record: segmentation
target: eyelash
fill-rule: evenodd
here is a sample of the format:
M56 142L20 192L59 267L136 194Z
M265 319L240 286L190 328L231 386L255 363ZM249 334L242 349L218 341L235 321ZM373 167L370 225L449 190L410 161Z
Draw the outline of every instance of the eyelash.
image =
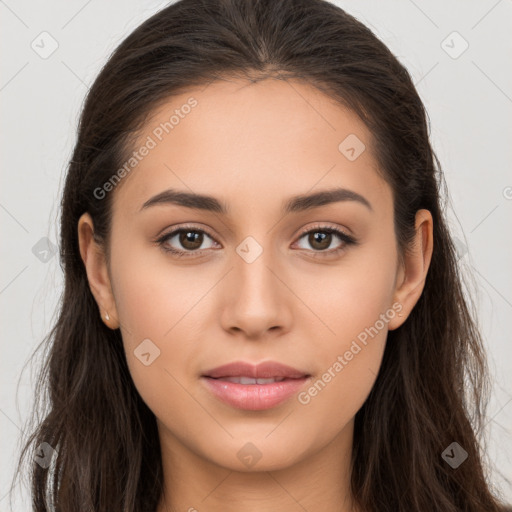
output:
M337 228L330 226L321 225L301 231L298 240L311 233L322 232L336 235L344 242L339 248L326 251L312 251L321 255L327 255L331 256L336 255L342 251L348 246L358 244L357 240L351 236ZM163 235L155 241L165 252L174 254L178 257L197 257L198 253L201 253L201 250L188 251L184 251L172 248L165 245L165 242L182 232L188 232L201 233L205 234L213 240L215 239L206 231L193 226L183 226Z

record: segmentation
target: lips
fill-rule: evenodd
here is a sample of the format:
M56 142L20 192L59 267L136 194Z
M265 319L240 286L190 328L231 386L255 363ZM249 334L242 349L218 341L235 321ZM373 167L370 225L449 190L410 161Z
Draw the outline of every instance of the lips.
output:
M308 382L310 375L305 372L277 362L266 362L255 365L243 362L235 362L206 371L201 377L207 389L218 399L235 408L255 411L269 409L274 407L284 402L297 392Z
M204 373L203 376L218 379L222 379L232 377L242 377L256 379L295 379L309 377L308 373L274 361L265 362L255 365L240 361L238 361L215 368Z

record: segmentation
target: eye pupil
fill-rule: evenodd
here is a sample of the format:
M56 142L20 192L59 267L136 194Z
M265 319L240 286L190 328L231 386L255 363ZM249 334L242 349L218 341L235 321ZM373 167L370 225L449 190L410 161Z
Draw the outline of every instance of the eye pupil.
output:
M312 246L320 250L328 248L330 246L332 233L329 233L316 231L311 233L309 237L309 241ZM319 246L314 246L319 242Z
M180 242L184 248L192 250L200 247L202 243L202 234L197 232L191 231L182 231L180 234Z

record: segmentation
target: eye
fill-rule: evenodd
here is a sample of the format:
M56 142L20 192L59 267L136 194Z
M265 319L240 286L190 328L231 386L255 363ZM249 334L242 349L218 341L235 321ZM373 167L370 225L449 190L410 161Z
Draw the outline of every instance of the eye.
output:
M306 237L306 243L308 244L313 248L314 252L321 253L326 253L329 255L335 254L343 250L346 246L358 244L355 238L339 229L331 226L317 226L317 227L303 231L299 239L300 240ZM343 242L333 249L328 250L331 246L336 237ZM306 247L299 247L302 249L309 249Z
M211 240L214 239L203 230L193 227L188 227L184 226L174 230L169 233L162 236L156 242L167 252L186 257L191 256L197 256L193 253L199 253L205 249L211 248L213 246L201 247L204 242L205 236ZM178 244L178 248L173 247L169 244L175 239L174 243Z

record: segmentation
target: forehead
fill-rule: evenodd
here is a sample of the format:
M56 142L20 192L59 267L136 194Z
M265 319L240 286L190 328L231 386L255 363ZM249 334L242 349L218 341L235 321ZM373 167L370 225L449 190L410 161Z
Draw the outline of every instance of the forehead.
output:
M115 193L114 208L128 215L137 212L148 198L168 188L218 197L236 214L237 208L269 208L272 203L281 208L283 198L329 187L344 187L380 202L386 186L377 173L377 162L373 152L371 134L356 114L307 83L269 79L255 83L244 80L220 81L201 87L192 88L161 103L148 117L132 150L138 153L137 160Z

